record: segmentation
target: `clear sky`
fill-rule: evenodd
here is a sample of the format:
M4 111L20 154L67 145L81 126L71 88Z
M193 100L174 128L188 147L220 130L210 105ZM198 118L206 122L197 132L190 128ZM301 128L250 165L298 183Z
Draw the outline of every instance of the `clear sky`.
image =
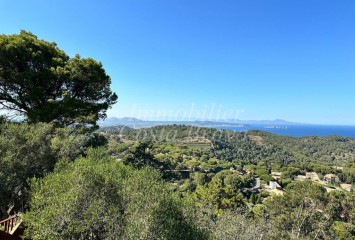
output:
M42 39L53 41L70 56L78 53L83 57L91 57L101 62L112 79L112 88L119 96L119 101L109 112L109 116L174 119L238 118L243 119L282 119L298 122L330 124L355 124L355 0L152 0L103 0L99 1L79 0L0 0L0 33L8 34L19 33L20 29L30 31Z

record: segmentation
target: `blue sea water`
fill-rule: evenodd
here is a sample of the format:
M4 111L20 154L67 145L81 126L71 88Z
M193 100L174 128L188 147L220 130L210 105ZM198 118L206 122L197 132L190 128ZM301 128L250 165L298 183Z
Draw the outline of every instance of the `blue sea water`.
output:
M212 128L231 130L241 131L256 130L261 130L272 133L280 135L296 137L313 136L318 136L322 137L332 135L336 135L344 137L351 137L355 138L355 126L331 125L276 125L281 128L268 128L267 125L249 125L245 126L215 126Z

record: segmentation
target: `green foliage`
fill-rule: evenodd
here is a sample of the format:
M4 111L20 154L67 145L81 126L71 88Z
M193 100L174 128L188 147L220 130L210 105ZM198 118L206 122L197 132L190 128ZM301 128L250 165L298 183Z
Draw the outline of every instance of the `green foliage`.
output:
M209 183L202 186L201 185L197 186L196 191L194 195L195 200L202 206L207 206L211 208L215 214L219 214L220 210L226 209L228 208L233 209L244 205L242 191L243 187L247 186L248 184L244 179L229 172L220 172L215 175Z
M6 213L10 206L15 211L20 210L27 207L27 189L28 185L27 180L34 177L41 177L53 170L56 162L60 159L64 159L71 161L84 153L87 147L93 145L91 134L82 135L70 134L70 129L60 128L54 128L52 124L38 123L40 124L25 124L5 123L0 125L0 217Z
M334 239L334 232L332 232L331 227L335 216L341 217L330 210L334 207L330 204L329 199L325 190L322 186L309 182L296 182L288 185L287 190L283 196L273 197L267 200L266 205L267 213L269 214L273 224L279 226L289 238L322 239Z
M5 214L9 207L13 206L17 209L24 204L27 197L26 189L27 187L27 179L33 177L39 177L52 170L55 164L55 157L51 148L51 141L54 134L52 126L47 124L30 125L14 124L7 123L0 125L0 199L0 215Z
M2 115L0 115L0 124L5 124L3 123L7 122L7 120L6 116Z
M355 227L355 196L354 192L348 193L350 192L340 191L334 191L328 194L328 211L331 216L332 221L333 220L340 220L349 223L353 224Z
M332 230L337 234L337 240L341 240L352 239L355 234L355 226L351 224L338 221L335 221L332 226Z
M159 165L159 161L157 161L155 157L150 152L151 147L152 149L152 144L148 142L141 142L131 147L130 151L126 154L123 160L124 163L134 166L136 168L141 168L147 166L158 167Z
M84 135L70 134L71 130L67 128L56 128L53 134L53 138L51 140L51 147L55 156L56 160L60 159L64 159L72 161L85 152L85 149L88 147L90 139L91 139L90 134Z
M180 190L182 192L190 191L191 192L195 190L196 189L196 185L194 181L193 183L190 179L185 180L187 181L183 181L185 182L181 185Z
M265 235L270 235L275 232L276 232L272 225L269 224L265 221L258 221L247 216L249 215L238 212L226 211L221 217L217 219L216 223L212 227L212 239L221 240L233 240L238 239L242 240L259 239L273 239L273 237L265 238Z
M106 116L106 111L110 106L116 102L117 98L116 94L111 92L110 87L110 78L105 72L101 64L90 58L81 58L77 54L74 58L70 58L53 43L38 39L35 35L22 30L20 34L8 35L0 35L0 103L3 109L13 111L18 114L24 115L29 123L42 122L53 123L59 126L71 126L77 128L85 128L89 125L95 127L98 119Z
M260 217L264 217L265 216L267 212L266 211L265 206L259 203L260 204L256 204L253 208L252 211L254 215L260 218Z
M196 184L197 185L201 185L201 186L207 183L208 179L206 174L204 173L196 172L194 175L194 181Z
M161 181L160 176L156 171L144 168L140 170L136 170L111 158L102 150L91 150L86 158L81 158L72 163L64 164L53 173L46 176L42 179L32 179L31 184L31 195L30 210L25 216L27 228L27 235L32 239L160 239L206 239L206 234L194 225L193 219L183 213L181 201L174 197L167 184Z

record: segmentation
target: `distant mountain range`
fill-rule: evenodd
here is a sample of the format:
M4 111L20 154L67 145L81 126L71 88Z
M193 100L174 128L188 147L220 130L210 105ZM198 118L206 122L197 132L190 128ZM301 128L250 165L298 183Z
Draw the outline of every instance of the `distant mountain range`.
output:
M268 125L273 126L298 125L302 125L299 123L294 123L279 119L273 120L241 120L237 119L217 120L207 120L185 121L153 121L137 119L137 118L128 117L120 118L112 117L98 122L99 126L102 127L116 126L123 125L136 128L157 126L160 125L171 125L175 124L180 125L205 126L225 126L242 127L250 125Z
M228 119L223 121L234 123L244 124L253 125L290 125L306 125L308 124L302 123L297 123L284 120L280 119L270 120L246 120L232 119Z

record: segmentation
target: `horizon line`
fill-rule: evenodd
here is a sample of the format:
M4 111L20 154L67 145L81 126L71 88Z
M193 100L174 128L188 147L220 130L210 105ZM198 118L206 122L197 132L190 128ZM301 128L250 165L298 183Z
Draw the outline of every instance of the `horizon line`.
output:
M236 119L215 119L211 118L207 119L197 119L199 118L193 119L159 119L158 117L149 119L145 119L136 117L125 117L109 116L108 118L98 120L103 122L107 120L107 119L114 118L121 120L126 119L133 119L141 121L158 122L197 122L201 121L212 122L216 122L233 123L229 121L251 122L284 122L284 124L305 125L314 125L335 126L355 126L355 124L350 124L328 123L315 123L299 122L286 120L277 118L278 119L249 119L247 120L235 118Z

